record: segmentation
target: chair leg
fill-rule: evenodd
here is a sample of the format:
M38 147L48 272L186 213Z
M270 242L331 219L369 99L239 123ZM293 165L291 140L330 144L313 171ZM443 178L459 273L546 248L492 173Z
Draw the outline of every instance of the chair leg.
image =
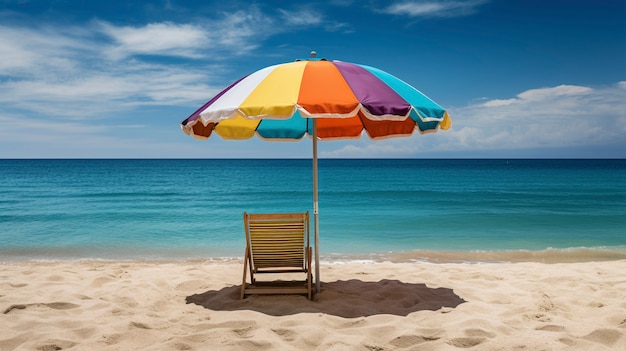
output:
M308 247L307 254L308 267L307 268L307 281L308 299L312 301L312 271L311 264L312 260L311 255L311 247Z
M252 285L256 284L256 278L254 274L255 272L253 269L253 267L251 253L249 253L248 260L248 265L251 282Z
M246 281L247 275L248 265L249 253L249 249L250 248L246 247L244 262L243 275L241 289L241 294L240 298L243 299L245 296Z

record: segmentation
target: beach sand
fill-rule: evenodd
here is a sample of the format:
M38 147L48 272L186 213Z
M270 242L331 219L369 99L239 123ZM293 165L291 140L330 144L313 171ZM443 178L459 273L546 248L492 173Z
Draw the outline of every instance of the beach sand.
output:
M577 263L376 263L325 264L321 267L322 289L312 302L301 296L253 296L239 300L242 262L235 261L178 261L174 262L114 261L3 262L0 268L0 350L363 350L367 351L398 350L626 350L626 260Z

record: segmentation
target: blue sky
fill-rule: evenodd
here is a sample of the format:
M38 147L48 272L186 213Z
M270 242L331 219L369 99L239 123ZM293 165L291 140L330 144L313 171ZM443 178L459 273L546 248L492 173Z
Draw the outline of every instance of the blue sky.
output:
M311 149L308 138L299 142L227 141L215 137L203 142L182 134L178 123L231 82L262 67L306 57L312 49L321 57L375 66L401 78L447 108L454 122L451 131L371 142L366 136L357 140L323 142L319 145L321 157L462 157L543 157L626 158L626 1L610 0L519 0L419 0L249 1L74 1L0 0L0 158L119 158L310 157Z

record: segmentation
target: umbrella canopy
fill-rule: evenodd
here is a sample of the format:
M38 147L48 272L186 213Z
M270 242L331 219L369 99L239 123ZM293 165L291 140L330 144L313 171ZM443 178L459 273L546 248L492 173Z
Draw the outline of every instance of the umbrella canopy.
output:
M319 266L319 244L317 186L317 140L360 138L364 130L371 139L410 135L416 130L420 133L433 132L451 127L451 120L445 110L413 87L390 74L372 67L351 63L311 58L264 68L234 82L193 113L181 123L182 132L200 139L208 139L214 132L225 139L250 139L256 134L262 139L279 140L298 140L309 134L313 140L313 207L314 217L316 288L320 289Z
M318 140L359 138L364 129L371 138L376 139L392 136L409 136L416 130L422 133L450 127L451 122L445 110L413 87L388 73L375 68L346 62L309 59L267 67L240 79L222 91L182 122L183 132L205 140L214 132L226 139L248 139L257 134L260 138L275 139L299 139L307 134L313 135L311 119L316 118L316 132Z

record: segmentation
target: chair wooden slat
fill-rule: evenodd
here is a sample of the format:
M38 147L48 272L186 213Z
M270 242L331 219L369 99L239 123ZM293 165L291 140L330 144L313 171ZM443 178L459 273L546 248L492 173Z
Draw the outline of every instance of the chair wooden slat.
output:
M306 274L305 286L307 295L311 299L311 253L309 233L309 212L304 213L244 214L244 222L246 238L246 247L241 297L243 298L246 294L267 293L278 291L282 293L302 293L302 288L288 289L283 286L279 288L271 287L271 282L264 282L263 287L257 286L255 274L268 273L289 273L300 272ZM247 284L246 277L248 270L251 276L251 284ZM285 284L281 281L281 285Z

